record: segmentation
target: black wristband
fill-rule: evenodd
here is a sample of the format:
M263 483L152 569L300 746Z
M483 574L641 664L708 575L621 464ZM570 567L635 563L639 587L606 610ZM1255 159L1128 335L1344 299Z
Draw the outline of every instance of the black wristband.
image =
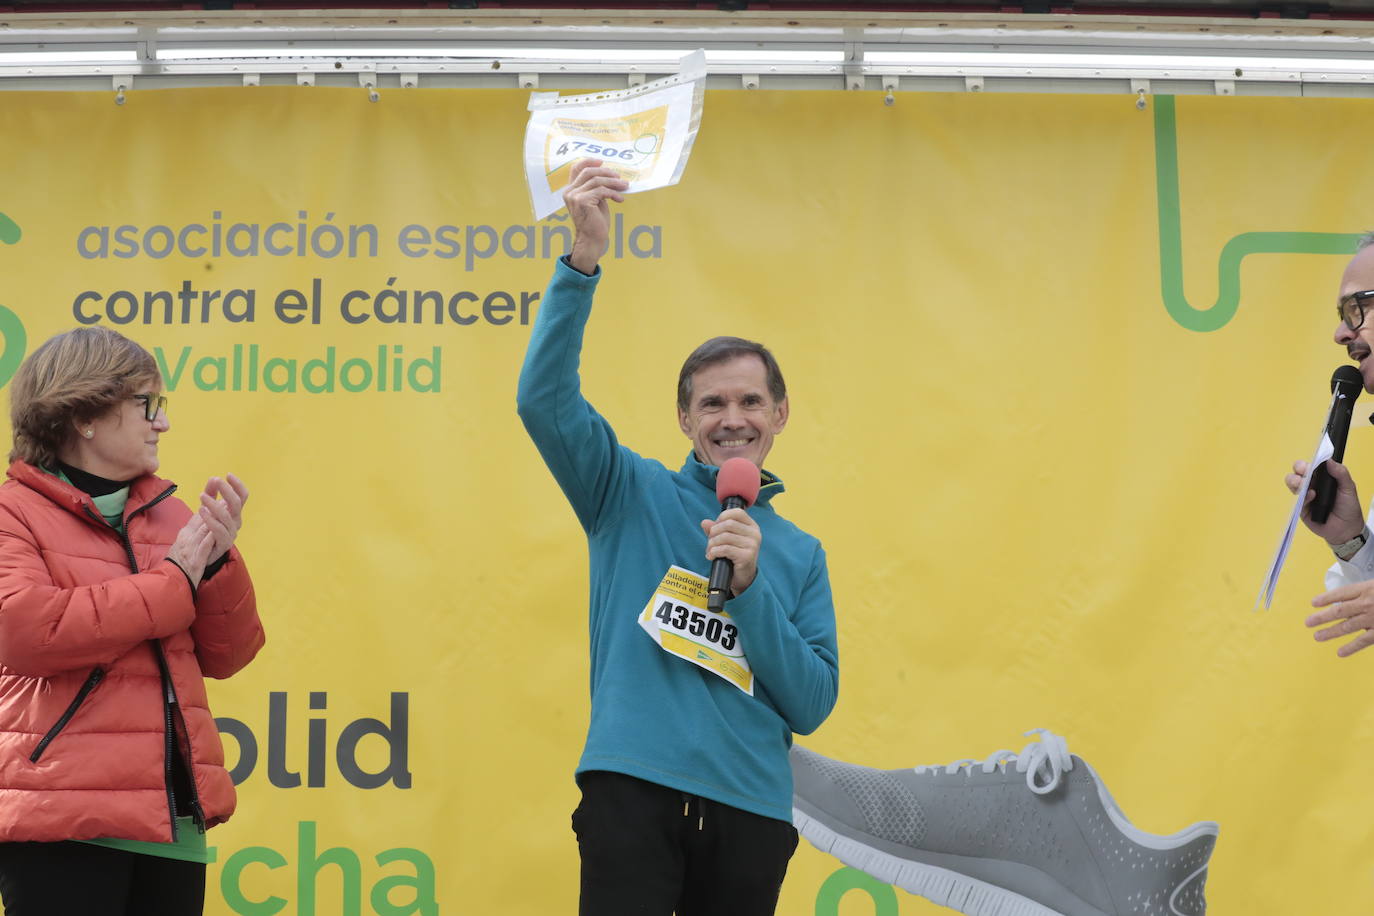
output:
M219 571L226 565L230 558L230 551L226 550L219 558L207 565L201 579L202 583L208 580Z
M587 277L591 277L595 276L595 273L588 274L582 271L573 265L571 261L571 253L561 256L560 260L567 266L581 275Z
M196 585L183 567L170 557L165 557L166 562L170 563L184 575L190 587L193 598L196 596Z

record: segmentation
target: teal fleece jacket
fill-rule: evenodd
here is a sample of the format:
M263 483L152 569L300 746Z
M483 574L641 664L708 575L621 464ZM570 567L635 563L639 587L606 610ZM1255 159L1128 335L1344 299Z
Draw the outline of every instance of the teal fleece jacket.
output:
M757 504L748 510L763 532L757 576L748 589L726 603L756 680L752 697L718 676L661 650L638 624L638 617L671 564L707 575L706 539L699 522L721 512L715 493L716 469L693 456L676 472L619 444L611 427L582 396L578 372L581 343L601 271L587 277L559 260L535 321L519 383L518 412L589 538L591 722L577 773L597 770L617 772L790 823L792 787L788 756L792 733L808 734L820 725L837 702L838 668L835 621L824 551L818 541L775 513L770 502L784 487L766 470Z

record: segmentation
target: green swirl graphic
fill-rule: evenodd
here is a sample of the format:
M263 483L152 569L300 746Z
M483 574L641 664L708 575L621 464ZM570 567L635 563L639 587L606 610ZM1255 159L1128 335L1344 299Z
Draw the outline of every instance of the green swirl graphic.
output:
M1175 97L1164 95L1154 99L1154 130L1162 302L1170 316L1185 329L1200 332L1217 331L1234 317L1240 302L1240 263L1248 255L1283 253L1353 255L1359 233L1279 232L1246 232L1233 237L1223 247L1218 260L1218 293L1216 301L1208 308L1197 308L1189 304L1184 289Z
M821 886L818 892L814 911L816 916L836 916L840 911L840 901L849 891L858 891L868 895L873 904L875 916L897 916L899 909L897 897L893 888L855 869L846 867L834 872Z
M27 342L26 330L20 317L7 307L0 305L0 333L4 339L4 348L0 355L0 389L9 383L24 358Z
M22 231L18 225L4 213L0 212L0 243L5 244L15 244L22 238Z
M0 333L4 338L4 347L0 357L0 388L4 387L11 379L22 361L26 350L27 338L22 320L7 307L0 305ZM0 244L15 244L22 238L22 229L9 217L0 211Z

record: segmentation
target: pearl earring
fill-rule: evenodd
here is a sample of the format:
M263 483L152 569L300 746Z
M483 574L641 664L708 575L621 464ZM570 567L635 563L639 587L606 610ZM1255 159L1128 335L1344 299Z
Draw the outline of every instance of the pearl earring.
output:
M84 437L88 439L92 438L94 434L93 428L88 428L83 431Z

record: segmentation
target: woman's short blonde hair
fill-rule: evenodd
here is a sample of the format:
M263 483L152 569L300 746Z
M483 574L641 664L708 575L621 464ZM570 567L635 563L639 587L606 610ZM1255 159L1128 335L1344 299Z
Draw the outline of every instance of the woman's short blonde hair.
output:
M43 467L55 467L60 449L75 434L74 423L97 418L128 397L159 385L160 374L153 356L137 343L106 327L94 326L74 329L50 338L24 360L10 386L13 445L9 460L21 460Z

